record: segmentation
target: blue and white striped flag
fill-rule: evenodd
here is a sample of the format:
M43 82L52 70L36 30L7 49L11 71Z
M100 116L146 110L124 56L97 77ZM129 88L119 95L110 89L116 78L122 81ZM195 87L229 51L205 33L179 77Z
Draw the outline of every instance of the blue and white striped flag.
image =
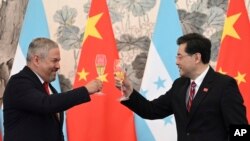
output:
M174 0L162 0L160 4L160 8L158 14L157 20L150 48L141 87L141 92L147 99L151 100L156 98L165 93L171 87L173 80L178 77L178 71L175 65L175 58L177 51L178 45L177 47L176 40L177 38L182 35L181 27L176 7ZM135 119L136 123L136 129L138 141L177 141L176 127L175 123L174 116L172 115L164 119L156 120L144 120L136 115Z

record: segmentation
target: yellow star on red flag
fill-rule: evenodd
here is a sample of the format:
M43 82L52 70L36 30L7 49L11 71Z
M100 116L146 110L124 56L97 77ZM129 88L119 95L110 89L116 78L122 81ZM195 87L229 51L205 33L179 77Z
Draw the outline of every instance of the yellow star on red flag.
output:
M239 72L238 72L236 77L234 77L237 81L238 85L241 85L239 84L243 82L246 83L246 82L245 78L246 74L242 74Z
M86 28L85 30L83 42L85 41L88 36L97 37L95 38L102 39L102 37L96 27L96 25L99 21L103 14L104 13L99 13L101 14L98 14L94 16L88 18Z
M87 76L89 73L90 72L86 72L84 68L81 70L82 71L77 73L79 76L79 80L78 78L79 81L83 79L84 80L86 81L87 80Z
M218 71L220 73L226 75L224 74L228 74L227 73L223 71L221 67L220 67Z
M226 18L223 31L222 37L221 41L224 41L222 40L226 37L224 36L229 36L233 37L237 39L240 39L240 37L236 31L234 27L235 22L236 23L239 18L241 14L242 13L237 13L239 14L235 14Z
M108 82L107 77L108 74L104 74L99 76L98 75L97 79L103 82Z

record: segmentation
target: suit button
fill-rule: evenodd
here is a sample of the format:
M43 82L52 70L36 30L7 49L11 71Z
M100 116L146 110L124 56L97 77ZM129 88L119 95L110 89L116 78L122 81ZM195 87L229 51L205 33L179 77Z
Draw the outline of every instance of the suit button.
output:
M191 134L189 133L185 134L188 136Z

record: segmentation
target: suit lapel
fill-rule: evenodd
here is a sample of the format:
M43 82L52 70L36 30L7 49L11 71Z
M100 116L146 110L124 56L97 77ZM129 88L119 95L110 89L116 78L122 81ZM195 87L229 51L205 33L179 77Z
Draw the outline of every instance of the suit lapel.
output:
M59 120L57 116L56 119L57 117L57 121L59 121L60 123L61 128L62 128L64 119L64 112L60 112L58 113L59 115ZM53 94L58 94L57 90L49 83L49 86Z
M187 90L190 84L190 83L189 79L186 79L186 81L182 87L180 88L181 102L182 104L180 110L182 110L181 113L183 113L183 120L186 120L187 118L187 111L186 102L186 98Z
M39 86L40 90L44 91L45 92L46 92L42 85L42 84L38 77L29 67L25 66L23 70L23 73L21 74L27 75L25 76L32 80L32 82L36 84L36 86Z
M29 67L25 66L22 71L22 75L24 75L30 79L31 79L34 84L35 82L35 84L37 87L38 88L42 91L47 95L46 93L47 93L44 88L41 82L38 77Z
M45 91L41 83L41 82L37 76L29 67L25 66L22 71L21 75L24 75L29 78L32 79L33 82L38 86L39 86L40 90L45 92ZM61 112L59 113L60 121L57 119L56 119L60 124L61 128L62 127L64 118L64 116L63 112ZM54 87L50 84L49 83L50 90L51 88L52 93L57 94L58 94L58 93ZM57 118L56 115L52 115L56 117L54 118Z
M206 97L209 93L209 90L211 90L212 83L211 82L213 81L214 77L214 70L211 68L209 68L209 70L201 84L201 85L198 90L196 95L192 103L192 104L189 114L189 121L190 121L193 115L194 115L198 108L200 104Z

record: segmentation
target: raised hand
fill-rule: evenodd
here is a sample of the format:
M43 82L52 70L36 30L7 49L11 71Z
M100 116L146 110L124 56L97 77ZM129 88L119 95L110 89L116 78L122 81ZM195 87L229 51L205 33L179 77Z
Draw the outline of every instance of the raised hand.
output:
M102 89L103 84L102 83L100 80L94 79L96 80L93 80L86 84L85 86L90 94L91 94L101 91Z
M126 74L125 72L124 76L123 81L119 80L122 78L120 78L115 75L115 86L120 90L122 90L123 96L128 97L130 96L133 91L133 87Z

